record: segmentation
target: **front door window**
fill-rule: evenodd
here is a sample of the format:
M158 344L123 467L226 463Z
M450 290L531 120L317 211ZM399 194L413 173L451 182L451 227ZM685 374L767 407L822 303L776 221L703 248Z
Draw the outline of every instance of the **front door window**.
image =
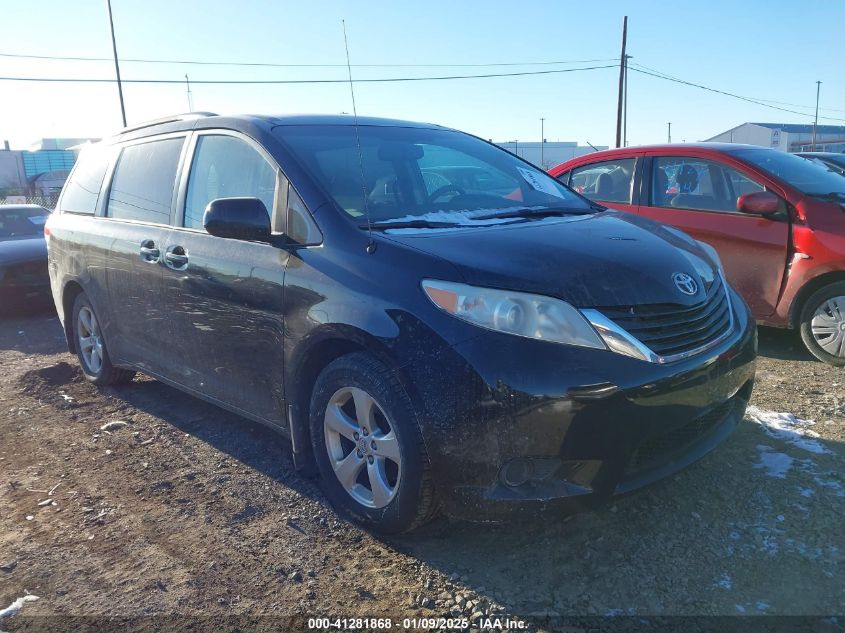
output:
M275 197L276 171L260 153L244 140L229 135L204 135L199 138L189 178L184 220L185 228L203 229L203 215L208 203L217 198L242 197L257 197L263 202L268 212L272 213Z
M732 167L706 159L686 157L657 157L652 171L651 206L659 207L698 210L718 212L737 212L737 198L747 193L764 190L763 186L747 177Z

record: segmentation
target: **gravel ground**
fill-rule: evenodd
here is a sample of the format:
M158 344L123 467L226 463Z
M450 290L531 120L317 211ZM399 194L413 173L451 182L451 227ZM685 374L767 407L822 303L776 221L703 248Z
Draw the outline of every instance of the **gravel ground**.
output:
M13 631L35 626L29 616L61 614L134 618L150 614L227 615L283 615L425 617L459 615L480 624L486 615L509 614L542 631L555 628L550 616L800 615L845 616L845 531L842 520L845 508L845 372L811 360L793 333L763 330L753 411L724 445L679 475L601 508L572 516L543 516L519 523L480 525L440 519L410 535L388 539L374 537L337 517L327 506L315 482L295 473L284 441L266 429L144 377L120 388L97 389L82 380L74 358L66 352L57 318L44 314L0 319L0 610L31 593L40 599L19 602L19 614L0 619L0 629Z

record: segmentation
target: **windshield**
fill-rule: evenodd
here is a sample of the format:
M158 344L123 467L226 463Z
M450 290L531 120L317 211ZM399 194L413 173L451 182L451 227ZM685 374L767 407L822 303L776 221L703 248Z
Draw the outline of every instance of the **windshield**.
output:
M42 208L15 207L7 208L0 207L0 240L13 238L42 236L44 232L44 224L50 212Z
M751 149L732 152L738 157L764 170L773 176L782 180L794 187L803 193L811 195L825 195L838 192L845 192L845 177L825 166L798 156L774 150L762 149Z
M469 135L449 130L403 127L359 126L360 158L354 125L316 125L312 126L278 126L275 132L346 213L362 221L367 210L372 222L429 221L460 223L461 219L525 210L526 215L553 209L563 209L583 212L591 210L590 203L540 170L522 161L505 151Z

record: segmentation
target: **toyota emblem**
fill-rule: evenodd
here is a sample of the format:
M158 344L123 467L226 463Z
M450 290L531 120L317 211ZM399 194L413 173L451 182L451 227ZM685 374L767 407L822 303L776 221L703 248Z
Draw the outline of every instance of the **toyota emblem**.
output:
M672 278L677 288L685 295L692 296L696 294L698 290L698 284L689 274L677 272L672 275Z

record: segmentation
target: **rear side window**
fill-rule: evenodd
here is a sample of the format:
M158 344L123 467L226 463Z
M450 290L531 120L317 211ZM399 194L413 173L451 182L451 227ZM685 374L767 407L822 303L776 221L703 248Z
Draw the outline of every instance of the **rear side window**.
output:
M94 146L84 150L81 154L74 170L64 189L60 206L62 212L90 215L95 214L101 188L109 163L111 152L109 147Z
M206 207L213 199L233 197L257 197L263 202L269 214L273 211L275 197L276 171L258 151L242 139L225 135L204 135L199 138L189 178L184 223L185 228L203 229L203 215Z
M174 188L178 163L184 141L181 137L154 141L128 146L123 149L116 167L110 190L107 216L117 219L133 220L162 224L169 223Z
M626 158L589 164L572 170L569 186L586 197L595 200L607 202L615 202L627 204L631 203L631 187L634 171L635 158Z

